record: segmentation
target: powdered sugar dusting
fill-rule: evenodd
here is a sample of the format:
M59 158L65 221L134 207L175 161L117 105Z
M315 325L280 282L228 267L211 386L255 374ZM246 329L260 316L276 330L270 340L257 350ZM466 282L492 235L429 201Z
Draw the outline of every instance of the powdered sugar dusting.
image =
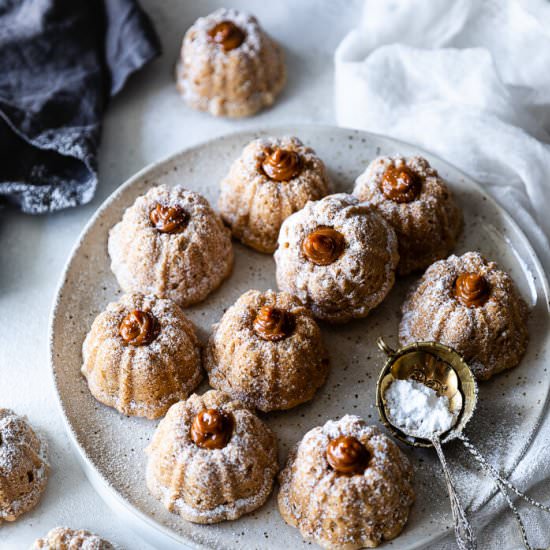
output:
M200 345L192 324L174 302L140 294L135 293L124 295L118 302L113 302L95 319L83 345L83 357L82 374L87 378L91 393L100 401L126 414L155 418L163 415L171 404L186 397L199 383L202 377L200 362ZM141 346L125 345L119 334L120 324L127 314L136 309L151 313L158 324L158 335L151 343Z
M0 525L3 520L12 521L35 506L46 486L49 470L49 466L47 458L47 444L29 425L26 420L8 409L0 409Z
M310 147L306 147L298 138L291 136L284 136L280 138L263 138L255 139L246 146L239 157L232 164L229 172L220 185L219 209L223 219L231 228L234 236L249 246L262 252L271 253L275 250L281 224L288 216L304 207L308 200L317 200L328 194L331 187L324 163ZM287 181L281 182L270 179L262 169L262 164L267 155L277 149L291 151L300 156L300 172Z
M389 422L410 436L430 439L435 435L439 435L448 431L455 424L459 411L451 411L448 397L444 395L439 396L436 391L415 380L394 380L386 390L384 395L386 402L386 412Z
M233 400L226 394L213 390L201 395L192 395L187 401L174 404L159 425L150 445L146 450L149 456L147 467L147 486L154 496L163 502L167 509L178 513L187 520L200 523L211 523L237 518L261 506L270 494L274 477L278 469L276 439L270 429L258 418L238 401ZM233 432L227 445L220 449L203 449L197 446L190 437L190 429L196 414L209 407L231 416L234 422Z
M329 371L328 355L323 343L320 329L307 308L295 297L286 293L277 293L271 290L264 293L253 290L246 293L225 313L220 322L214 326L204 354L204 364L209 376L209 382L213 387L227 392L254 408L265 412L292 408L313 398L315 393L325 382ZM294 325L292 334L282 340L274 342L260 338L254 328L254 321L261 308L266 305L280 309L292 315Z
M499 372L516 366L524 355L528 340L527 321L528 307L519 294L511 277L497 267L496 263L486 260L478 252L468 252L461 256L453 255L430 266L418 284L412 288L402 307L403 316L399 328L399 337L401 344L406 345L415 341L438 341L453 348L463 355L478 378L484 380ZM457 277L464 273L477 273L484 277L490 288L490 296L482 307L469 307L460 303L454 296L454 287Z
M144 195L137 198L134 204L125 211L121 221L112 228L109 235L108 248L111 259L111 268L123 290L127 292L140 292L174 300L181 306L186 307L200 301L221 284L231 271L233 260L233 252L229 232L203 196L180 186L173 188L161 185L151 189ZM149 218L150 212L158 204L165 206L178 206L189 215L189 219L181 233L160 233L152 225Z
M286 81L286 72L282 52L279 47L261 28L256 18L234 9L221 8L207 16L199 18L186 33L182 44L181 57L176 68L176 77L178 88L186 102L194 108L207 111L216 116L249 116L264 106L271 105ZM210 39L208 33L216 24L230 20L245 34L244 40L237 48L227 51Z
M313 540L325 548L345 547L356 548L377 546L383 539L388 540L398 535L407 521L410 507L415 499L412 484L412 468L408 460L395 443L373 426L369 426L358 416L346 415L338 421L331 420L307 433L290 456L286 467L280 474L281 489L278 500L281 513L287 522L299 528L305 538ZM326 458L327 449L330 441L342 435L357 438L369 453L369 462L363 473L349 476L337 473L329 465Z
M304 208L286 219L281 228L275 255L277 281L280 289L295 295L312 310L316 317L333 322L344 322L354 318L364 317L385 298L395 282L395 269L398 262L397 241L395 233L389 224L368 203L361 203L354 197L342 193L329 196L315 202L308 202ZM341 256L329 266L318 266L304 258L301 248L303 239L320 226L332 227L345 237L346 246Z
M424 157L418 156L405 157L401 155L397 154L389 156L376 158L370 163L364 173L357 178L354 192L359 198L365 191L362 187L367 186L374 192L374 184L376 183L377 190L380 192L379 186L382 178L389 165L399 167L406 166L410 168L423 179L423 185L420 191L419 198L431 199L426 184L430 185L430 179L435 179L439 178L437 171L432 167Z
M85 530L77 530L65 527L57 527L50 530L45 537L36 540L30 550L59 550L63 549L72 550L115 550L115 546L96 535Z
M375 158L363 173L357 178L353 192L359 199L372 203L396 231L399 243L400 262L397 271L402 275L424 269L435 261L445 257L453 250L463 226L463 215L449 187L425 158L418 156L404 157L400 155ZM418 196L410 202L400 203L387 198L381 190L381 185L386 169L391 166L409 168L422 180Z
M191 40L206 54L213 57L217 56L234 55L245 55L258 54L261 46L260 28L257 19L253 16L235 9L229 8L219 8L207 16L198 18L193 25L187 32ZM245 33L245 38L242 44L236 49L226 52L218 45L208 38L208 31L218 24L225 21L230 21Z

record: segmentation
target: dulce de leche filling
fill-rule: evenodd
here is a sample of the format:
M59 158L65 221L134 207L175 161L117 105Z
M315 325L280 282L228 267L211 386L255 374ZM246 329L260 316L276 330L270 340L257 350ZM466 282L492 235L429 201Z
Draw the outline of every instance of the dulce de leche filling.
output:
M326 455L327 460L332 469L340 473L351 475L363 473L367 467L370 459L370 453L362 443L354 437L350 436L341 436L330 441L327 448Z
M259 336L265 340L274 341L279 341L291 335L295 326L295 322L293 314L287 311L269 306L263 306L259 311L253 323L254 330Z
M243 42L245 38L245 33L236 25L230 21L222 21L208 31L208 35L212 41L221 46L226 52L239 47Z
M483 306L489 297L490 292L490 288L488 283L482 275L475 273L463 273L456 279L454 292L456 299L465 306L470 307L478 307Z
M159 231L163 233L174 233L181 232L185 227L189 219L189 216L183 208L179 206L164 206L157 203L154 208L150 211L149 218L152 225Z
M277 181L287 181L299 175L302 169L302 160L300 155L294 151L280 148L277 148L265 156L261 166L264 173L271 179Z
M226 446L232 435L234 427L234 421L232 416L216 409L206 409L198 413L194 418L190 431L190 436L194 443L198 446L205 449L220 449Z
M324 266L328 265L336 261L341 255L345 247L345 240L343 235L334 229L329 227L319 227L305 237L302 243L302 251L305 257L314 264Z
M157 336L159 332L159 327L156 319L151 313L135 309L127 314L119 325L119 334L126 345L140 346L150 344Z
M421 178L412 170L406 166L397 167L390 165L384 172L380 186L381 190L385 197L395 202L402 203L412 202L418 195L421 189Z

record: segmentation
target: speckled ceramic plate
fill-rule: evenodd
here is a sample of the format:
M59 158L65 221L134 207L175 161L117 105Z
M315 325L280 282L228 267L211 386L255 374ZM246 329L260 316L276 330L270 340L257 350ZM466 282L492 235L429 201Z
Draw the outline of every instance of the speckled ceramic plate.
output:
M157 548L277 548L301 548L303 543L298 531L285 525L278 512L274 495L262 509L238 520L210 526L193 525L166 511L147 491L144 476L146 460L143 452L158 422L126 417L94 400L80 374L82 342L95 316L121 294L110 268L106 245L108 232L137 197L158 183L180 184L204 194L215 205L220 180L246 143L257 136L294 134L314 148L327 165L337 191L351 191L354 180L377 154L412 154L420 152L411 146L370 134L331 127L299 126L233 134L190 149L144 169L119 188L98 210L80 236L62 278L51 320L51 363L61 409L69 433L91 482L113 509ZM529 446L544 411L550 383L546 370L550 358L548 296L545 276L527 240L509 216L473 182L444 162L426 154L429 160L450 183L465 213L466 225L456 252L479 250L511 273L532 310L530 321L531 339L526 357L518 368L481 385L478 411L467 429L470 437L497 467L511 474ZM375 403L375 381L385 359L374 344L378 335L383 335L390 344L395 344L401 303L414 278L400 279L384 303L364 320L337 327L322 326L333 364L330 378L312 402L292 410L265 416L280 440L280 460L282 464L290 447L309 429L346 413L358 414L378 425ZM404 533L387 547L420 548L443 536L451 526L450 510L441 473L433 450L405 449L415 464L417 500ZM276 288L273 258L235 244L236 258L233 275L204 302L186 311L206 338L210 326L245 290ZM465 454L451 444L447 449L459 491L471 511L479 510L493 496L491 481L480 476Z

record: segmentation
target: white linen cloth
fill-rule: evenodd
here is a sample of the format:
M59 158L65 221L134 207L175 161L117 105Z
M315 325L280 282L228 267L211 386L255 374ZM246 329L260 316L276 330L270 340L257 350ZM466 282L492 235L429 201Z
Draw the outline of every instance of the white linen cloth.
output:
M366 0L359 27L349 32L335 52L335 107L337 124L384 134L422 147L461 169L480 183L514 217L535 247L546 273L550 273L550 131L550 2L542 0ZM550 420L547 414L535 441L513 475L513 481L535 497L550 503ZM478 525L488 524L479 540L480 548L516 549L523 547L511 514L494 519L504 502L498 497L477 516ZM521 507L533 544L546 548L550 543L550 517L541 513L532 513ZM454 548L454 544L450 536L442 547Z

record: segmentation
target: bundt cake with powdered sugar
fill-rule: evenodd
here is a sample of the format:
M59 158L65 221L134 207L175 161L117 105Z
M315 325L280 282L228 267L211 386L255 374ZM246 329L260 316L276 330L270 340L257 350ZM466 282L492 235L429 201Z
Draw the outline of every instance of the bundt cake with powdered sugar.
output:
M58 527L49 531L46 536L35 541L30 550L116 550L113 545L100 537L85 530L76 530L65 527Z
M324 164L311 148L304 146L297 137L272 138L255 139L245 147L241 155L232 165L228 175L221 181L221 192L218 205L223 220L231 227L233 236L249 246L261 252L271 253L275 250L281 224L288 216L304 207L309 200L317 200L328 194L330 186L327 173Z
M174 404L160 423L146 451L148 458L146 472L147 488L169 511L177 513L189 521L206 524L235 519L262 506L271 492L275 475L278 470L276 437L267 425L241 403L222 392L211 390L200 396L195 394L185 401Z
M194 327L177 304L172 301L138 293L123 295L117 302L110 303L105 310L96 317L83 345L83 358L82 373L87 380L92 395L99 401L127 415L157 418L163 415L173 403L187 397L199 383L202 377L200 355L200 345L195 333Z
M379 157L371 162L364 173L356 179L354 193L360 200L372 203L395 230L398 238L400 260L397 272L402 275L424 269L435 261L446 257L453 249L462 229L463 223L462 213L446 183L430 165L427 160L419 156L405 157L401 156Z
M347 415L337 421L330 421L309 431L290 454L286 466L279 475L280 487L278 498L279 509L284 519L288 524L298 528L305 539L315 542L324 548L350 550L375 547L398 536L406 524L415 497L412 483L413 471L408 459L395 443L376 428L368 425L357 416Z
M462 354L478 379L485 380L498 373L516 366L524 355L528 341L527 315L528 309L509 274L497 268L497 264L484 258L478 252L468 252L461 256L453 255L430 266L421 279L412 289L402 307L402 318L399 330L399 338L402 346L418 341L438 341L453 348Z
M46 486L49 472L46 443L38 436L25 419L8 409L0 408L0 525L5 521L11 522L36 506Z
M206 347L204 363L212 387L226 392L253 408L265 411L288 409L312 399L316 391L326 380L329 367L328 356L322 341L320 329L307 308L295 297L285 292L277 293L271 290L262 293L256 290L250 290L240 297L234 305L228 309L218 324L214 325L212 334Z
M204 197L179 185L172 188L162 185L151 189L126 210L121 221L111 229L108 244L111 266L121 288L126 292L140 292L174 300L183 308L204 300L230 273L233 261L233 252L229 231Z
M395 232L374 207L350 195L336 194L308 204L283 222L278 241L278 248L275 253L277 283L280 289L298 297L318 318L332 322L345 322L351 319L364 317L385 298L395 282L395 271L399 258Z
M271 105L285 84L286 74L282 50L263 30L255 17L233 9L220 8L208 16L199 18L189 29L185 35L182 46L180 59L176 69L177 86L185 101L193 108L219 116L240 117L252 115L262 108Z

